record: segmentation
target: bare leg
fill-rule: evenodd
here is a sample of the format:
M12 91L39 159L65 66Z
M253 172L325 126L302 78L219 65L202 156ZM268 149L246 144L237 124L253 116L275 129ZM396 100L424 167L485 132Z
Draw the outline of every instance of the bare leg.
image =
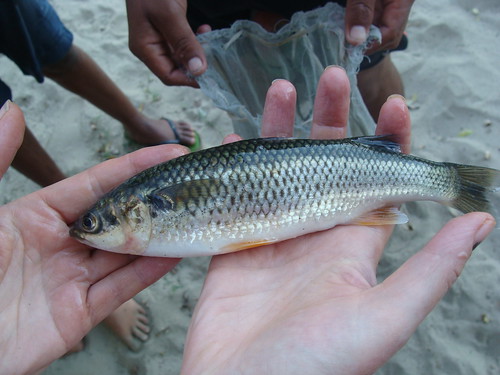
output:
M131 138L140 144L151 145L175 139L173 132L165 120L148 118L138 111L126 96L102 70L90 56L73 44L66 57L54 64L43 67L44 74L62 86L87 100L117 120L121 122ZM178 122L176 125L181 143L191 145L195 143L194 133L190 125L184 122Z
M359 72L357 77L358 81L358 87L365 103L371 115L376 122L382 106L390 95L395 94L405 95L402 81L398 71L391 60L390 55L387 55L380 63L371 68Z
M110 315L104 321L117 335L131 350L138 350L138 342L133 339L136 338L142 341L147 341L150 328L149 328L147 315L143 307L138 304L135 300L130 299L119 307Z
M65 178L65 176L52 159L42 147L28 128L26 128L22 145L19 149L13 161L12 166L27 177L42 186L48 186Z

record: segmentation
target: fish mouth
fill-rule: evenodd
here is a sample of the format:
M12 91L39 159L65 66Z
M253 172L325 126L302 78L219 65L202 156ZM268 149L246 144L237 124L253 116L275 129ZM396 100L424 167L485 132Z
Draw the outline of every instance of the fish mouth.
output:
M70 237L74 238L80 242L91 247L94 247L94 244L90 242L87 238L85 238L84 234L76 228L76 223L70 227L69 232Z
M80 240L84 240L85 239L82 235L80 231L75 228L75 224L74 224L70 227L69 231L69 235L72 237L76 238Z

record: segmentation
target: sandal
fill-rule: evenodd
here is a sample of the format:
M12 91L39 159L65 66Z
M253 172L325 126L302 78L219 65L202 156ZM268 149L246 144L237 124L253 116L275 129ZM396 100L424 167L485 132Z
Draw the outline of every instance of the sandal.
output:
M181 143L180 141L180 137L179 135L174 121L164 117L161 118L166 121L170 127L175 137L175 140L167 141L160 143L163 144L180 144L189 148L191 152L197 151L201 149L201 138L198 132L194 130L195 136L195 143L191 145L185 143Z

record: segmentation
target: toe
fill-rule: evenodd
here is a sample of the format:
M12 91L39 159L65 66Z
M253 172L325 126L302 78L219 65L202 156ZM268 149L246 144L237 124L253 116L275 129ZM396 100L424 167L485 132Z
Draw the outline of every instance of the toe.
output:
M147 325L143 323L139 322L137 322L136 327L141 331L145 333L149 333L150 331L150 327Z
M149 320L147 316L148 315L142 314L138 314L137 318L139 322L141 322L145 324L149 324Z
M133 335L142 341L147 341L147 340L149 336L145 333L136 327L134 327L132 331L133 331Z

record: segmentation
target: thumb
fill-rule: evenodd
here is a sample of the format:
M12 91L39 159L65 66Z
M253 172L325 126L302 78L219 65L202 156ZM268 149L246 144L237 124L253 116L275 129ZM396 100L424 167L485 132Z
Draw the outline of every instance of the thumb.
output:
M15 156L17 151L22 144L25 127L25 122L23 114L19 107L9 100L8 99L0 109L0 178L2 177L10 165Z
M160 31L170 47L172 55L172 58L190 74L194 76L198 76L205 72L207 67L206 58L202 46L198 41L189 24L185 17L175 17L170 20L172 21L168 28L169 29L163 28Z
M373 22L375 9L375 0L348 0L346 5L345 20L345 32L347 41L351 44L356 45L364 43L367 39L370 26Z
M386 296L384 309L388 309L394 318L395 329L408 330L408 337L435 306L457 279L469 258L474 247L484 240L496 225L493 217L486 213L475 212L467 214L452 220L420 251L403 264L398 270L380 285L383 289Z

